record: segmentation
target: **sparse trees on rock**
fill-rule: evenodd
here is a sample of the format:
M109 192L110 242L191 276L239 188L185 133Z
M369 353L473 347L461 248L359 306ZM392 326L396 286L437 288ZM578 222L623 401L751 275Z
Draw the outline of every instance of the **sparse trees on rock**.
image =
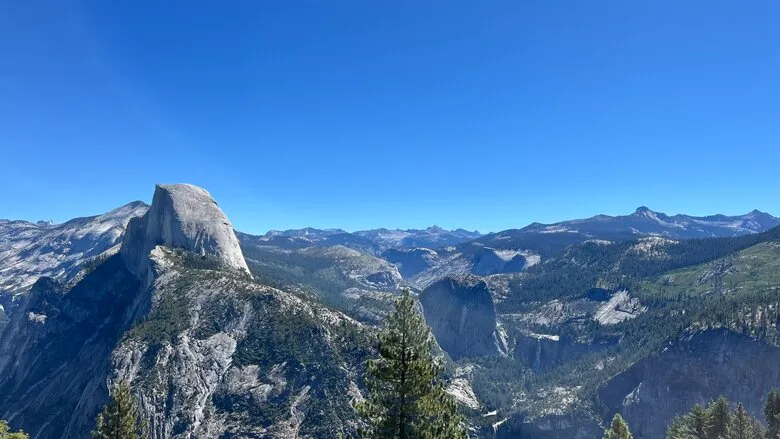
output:
M466 439L465 423L450 395L445 392L440 376L441 368L434 360L431 351L433 340L429 329L417 308L416 302L408 290L404 290L401 298L397 300L394 312L387 316L384 327L379 336L378 344L379 358L368 362L366 380L369 396L358 408L368 426L364 434L370 438L407 439L415 438L432 439Z

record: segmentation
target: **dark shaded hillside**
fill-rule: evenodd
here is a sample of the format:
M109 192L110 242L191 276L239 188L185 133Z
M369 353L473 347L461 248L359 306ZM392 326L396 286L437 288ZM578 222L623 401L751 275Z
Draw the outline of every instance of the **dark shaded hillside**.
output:
M65 436L89 430L91 422L76 414L82 412L95 413L108 396L105 381L109 368L110 353L131 323L134 315L141 303L137 299L140 282L126 270L120 257L116 255L94 270L69 291L55 281L42 277L34 286L22 312L16 313L14 320L0 341L0 416L42 437ZM27 355L28 349L34 349L35 355Z

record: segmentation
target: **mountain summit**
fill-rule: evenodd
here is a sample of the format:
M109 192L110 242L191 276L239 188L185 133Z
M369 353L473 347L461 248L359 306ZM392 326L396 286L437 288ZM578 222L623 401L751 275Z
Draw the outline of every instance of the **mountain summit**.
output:
M176 248L182 248L195 254L215 256L227 266L249 273L247 266L231 223L208 192L204 189L190 184L172 184L170 185L157 185L150 208L144 216L130 221L120 251L129 270L141 278L147 278L149 265L149 253L158 245Z

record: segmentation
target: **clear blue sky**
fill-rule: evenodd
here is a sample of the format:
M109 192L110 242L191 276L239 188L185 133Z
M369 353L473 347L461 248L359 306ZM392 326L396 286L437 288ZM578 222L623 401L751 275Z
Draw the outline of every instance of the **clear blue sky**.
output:
M444 226L496 230L603 213L628 213L641 204L666 213L743 213L755 208L778 214L780 176L780 2L772 1L411 1L115 1L37 0L0 2L0 217L57 220L102 212L135 199L150 201L155 182L190 182L208 188L239 229L251 232L307 226L347 228Z

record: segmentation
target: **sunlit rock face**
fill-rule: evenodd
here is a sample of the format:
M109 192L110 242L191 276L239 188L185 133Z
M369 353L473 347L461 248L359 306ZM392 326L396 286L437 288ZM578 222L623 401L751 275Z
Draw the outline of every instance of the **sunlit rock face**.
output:
M143 217L130 220L121 249L122 256L129 270L141 278L149 278L149 253L157 245L184 249L195 254L215 256L227 266L249 273L247 266L231 223L208 192L201 188L187 184L174 184L170 185L157 185L149 211Z

